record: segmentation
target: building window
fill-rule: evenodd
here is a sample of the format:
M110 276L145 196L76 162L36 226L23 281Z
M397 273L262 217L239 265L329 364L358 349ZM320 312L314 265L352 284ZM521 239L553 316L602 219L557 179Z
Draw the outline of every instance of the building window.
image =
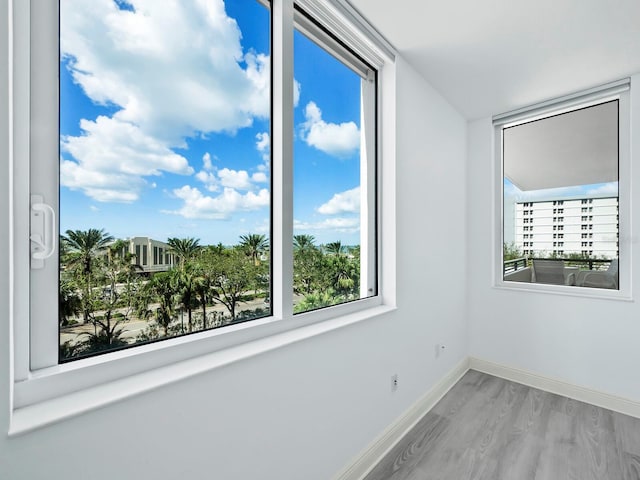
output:
M581 250L565 250L564 236L558 233L567 225L571 233L580 226L582 239L587 238L586 231L593 230L594 214L598 216L599 225L609 224L603 220L607 215L615 226L610 234L593 243L593 251L603 252L603 258L612 262L618 259L618 250L608 238L620 228L618 220L611 215L612 208L618 205L618 190L622 188L619 173L619 165L629 165L629 81L621 81L586 93L561 99L554 104L548 103L495 117L496 151L502 164L502 211L499 217L506 218L502 230L502 240L507 243L514 237L513 222L507 218L515 209L515 199L530 197L538 199L534 204L552 206L536 215L537 221L546 226L548 233L542 235L554 248L555 255L578 254ZM571 206L578 204L575 198L579 199L582 215L564 217L564 202ZM510 280L508 273L497 279L499 283ZM523 275L513 276L522 282ZM591 192L607 192L607 196ZM573 241L566 245L575 249ZM597 204L591 196L597 195ZM575 286L582 286L577 280ZM584 248L588 242L582 242Z
M381 159L377 137L382 131L380 72L389 57L379 41L370 39L315 0L304 1L313 15L296 3L293 10L278 10L281 21L272 20L269 0L223 0L219 9L212 2L151 2L142 12L126 1L91 3L48 2L46 8L30 10L34 26L45 22L59 33L54 38L32 31L31 58L46 59L30 76L37 98L30 122L50 126L32 137L31 171L60 170L60 176L38 175L31 178L31 193L42 195L58 217L62 241L59 257L40 262L44 273L31 285L35 292L56 290L46 301L32 295L30 344L45 348L32 348L17 379L26 379L32 371L108 352L215 329L240 339L231 326L269 316L290 321L297 312L299 325L372 307L383 302L378 294L379 245L377 172ZM177 20L172 35L166 35L166 18ZM261 325L256 339L279 329ZM59 157L59 166L44 165L48 158ZM135 22L145 22L145 29L127 30ZM171 347L188 359L187 347ZM83 269L80 260L85 253L91 264ZM69 302L58 314L58 302ZM295 40L288 45L287 27Z

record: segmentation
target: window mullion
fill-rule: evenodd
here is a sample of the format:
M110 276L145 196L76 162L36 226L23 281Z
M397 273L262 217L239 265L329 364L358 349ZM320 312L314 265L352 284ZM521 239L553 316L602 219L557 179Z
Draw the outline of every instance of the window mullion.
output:
M291 318L293 311L293 127L293 88L294 84L293 67L293 32L294 26L293 17L294 13L293 0L273 0L272 5L273 28L272 33L272 185L273 211L272 215L273 275L272 283L273 295L273 315L277 318Z
M50 20L58 18L58 2L47 2L31 10L31 29L38 35L31 35L31 72L40 72L30 77L29 109L31 117L30 142L30 194L42 196L44 202L58 212L58 147L59 143L58 116L58 69L59 47L58 22ZM44 262L44 268L30 271L30 294L36 296L31 303L30 322L31 356L30 365L32 371L58 364L58 323L52 320L51 312L58 309L58 290L50 286L58 284L58 259L57 253Z
M377 196L375 179L376 165L376 128L375 124L376 118L375 106L376 102L376 80L374 72L361 80L361 131L360 172L361 178L360 237L360 255L361 269L360 294L362 299L375 294L377 277L376 258L377 245L376 238L376 200Z

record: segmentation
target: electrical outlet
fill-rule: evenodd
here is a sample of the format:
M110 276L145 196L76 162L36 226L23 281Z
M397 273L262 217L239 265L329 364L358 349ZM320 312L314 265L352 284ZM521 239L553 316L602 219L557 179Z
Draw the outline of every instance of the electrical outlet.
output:
M398 376L397 374L393 374L391 377L391 391L393 392L397 390L398 386Z

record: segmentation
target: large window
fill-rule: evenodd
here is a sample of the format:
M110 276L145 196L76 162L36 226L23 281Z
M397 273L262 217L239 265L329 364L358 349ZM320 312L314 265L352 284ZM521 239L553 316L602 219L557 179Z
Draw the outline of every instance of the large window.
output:
M379 266L379 147L381 70L390 56L385 42L361 32L361 19L347 8L335 8L317 0L233 0L166 2L131 0L61 0L57 2L21 2L16 9L17 48L30 52L16 59L16 75L29 88L16 90L16 139L27 139L28 148L17 147L16 178L16 208L31 205L30 226L19 225L15 234L30 238L31 260L28 275L18 262L16 285L27 286L28 308L17 307L30 321L16 324L17 406L105 381L214 351L381 304Z
M499 118L496 122L496 140L501 155L503 192L501 281L525 284L554 285L612 290L621 290L620 258L624 258L620 235L623 226L620 221L624 184L621 169L625 168L628 145L628 83L621 82L597 91ZM536 228L534 242L531 232L533 222Z
M294 216L293 272L294 312L299 313L376 295L375 185L375 109L376 71L317 27L309 17L300 13L294 37L294 76L303 87L297 92L294 116L297 132L294 148L293 212Z
M376 295L375 126L376 70L297 6L295 10L293 112L295 133L291 140L294 154L293 201L280 207L292 212L271 211L271 24L269 2L238 0L169 3L158 2L61 0L59 35L59 183L33 178L40 203L52 204L59 217L58 317L60 362L271 316L274 297L271 272L273 215L293 215L292 248L277 253L293 256L293 297L276 299L281 302L292 301L296 314ZM35 322L51 321L52 308L33 295ZM35 227L42 238L46 232L47 210L43 211ZM58 266L52 259L39 262L36 269L53 270ZM47 275L34 288L47 290L51 275ZM59 189L59 205L53 201L52 188Z
M270 315L270 153L270 16L268 7L254 0L227 0L223 2L147 2L60 0L60 292L59 313L61 361L232 324ZM169 252L170 263L159 262L158 250Z

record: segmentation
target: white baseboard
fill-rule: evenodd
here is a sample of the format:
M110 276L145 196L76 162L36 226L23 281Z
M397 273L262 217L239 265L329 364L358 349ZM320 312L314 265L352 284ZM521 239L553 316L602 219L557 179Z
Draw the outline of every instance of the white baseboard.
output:
M334 480L362 480L412 427L416 425L424 415L430 411L433 407L469 369L469 359L465 358L441 380L422 397L411 406L402 416L398 418L376 439L349 464L332 479Z
M640 418L640 403L635 401L587 388L571 384L561 380L502 365L476 358L469 357L469 368L542 390L574 399L634 417Z

